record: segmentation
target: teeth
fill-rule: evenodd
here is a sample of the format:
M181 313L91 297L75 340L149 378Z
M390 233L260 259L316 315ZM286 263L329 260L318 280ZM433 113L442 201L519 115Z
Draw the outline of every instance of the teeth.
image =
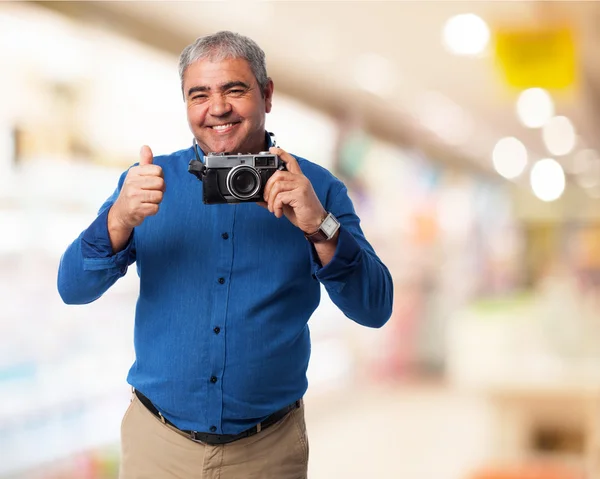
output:
M217 125L212 127L213 129L218 130L223 130L228 128L234 125L231 123L224 125Z

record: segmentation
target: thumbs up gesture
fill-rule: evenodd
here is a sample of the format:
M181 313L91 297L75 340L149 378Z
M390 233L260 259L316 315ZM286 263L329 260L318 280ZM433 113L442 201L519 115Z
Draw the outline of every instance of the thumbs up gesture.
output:
M151 216L157 214L165 189L162 167L153 164L153 155L151 149L145 144L141 149L139 165L129 169L118 198L111 209L111 216L126 229L131 229L141 224L147 216Z

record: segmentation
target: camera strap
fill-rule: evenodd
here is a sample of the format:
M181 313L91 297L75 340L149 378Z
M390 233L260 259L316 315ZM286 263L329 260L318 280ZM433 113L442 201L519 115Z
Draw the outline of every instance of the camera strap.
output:
M196 160L202 163L204 163L200 157L200 156L198 153L198 145L195 137L193 140L193 147L196 158Z
M195 155L196 160L191 160L188 165L188 172L193 174L195 176L201 181L206 173L206 168L204 163L200 157L198 153L198 147L196 139L194 137L193 142L193 148Z

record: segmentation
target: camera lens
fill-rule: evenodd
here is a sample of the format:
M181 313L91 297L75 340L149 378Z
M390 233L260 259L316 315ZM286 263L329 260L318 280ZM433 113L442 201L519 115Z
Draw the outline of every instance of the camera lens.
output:
M251 172L247 171L241 171L235 175L232 180L232 185L237 192L241 194L247 194L255 188L256 184L256 178Z
M250 198L256 194L260 188L260 177L257 171L249 166L241 165L231 169L227 178L227 185L231 194L238 199L243 200Z

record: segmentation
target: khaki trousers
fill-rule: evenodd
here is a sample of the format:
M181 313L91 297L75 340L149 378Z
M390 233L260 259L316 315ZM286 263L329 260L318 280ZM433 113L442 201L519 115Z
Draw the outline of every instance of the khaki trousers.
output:
M193 441L172 426L164 424L143 406L137 397L133 394L131 403L124 416L121 427L121 465L119 479L306 479L309 450L304 417L304 405L292 411L277 423L253 436L223 445L210 445Z

